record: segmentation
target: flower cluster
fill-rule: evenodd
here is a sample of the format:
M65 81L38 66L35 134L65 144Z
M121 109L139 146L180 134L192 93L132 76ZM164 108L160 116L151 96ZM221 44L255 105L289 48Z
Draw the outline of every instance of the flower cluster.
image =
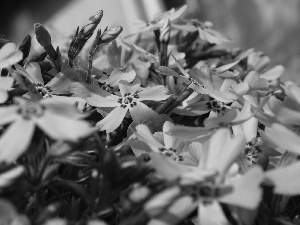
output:
M82 28L77 30L66 55L61 54L58 47L54 49L51 42L51 34L40 23L34 26L37 41L44 47L45 52L29 52L31 37L26 37L20 47L0 37L0 221L6 224L160 224L203 224L207 225L246 224L299 224L300 164L300 82L280 81L284 71L283 66L269 67L270 59L261 52L251 49L244 51L223 49L220 44L231 40L213 29L212 23L180 18L187 6L183 6L155 16L152 21L142 23L139 32L115 41L122 31L122 27L106 28L102 33L100 29L87 53L82 50L102 19L103 11L98 11ZM131 36L140 35L132 42Z

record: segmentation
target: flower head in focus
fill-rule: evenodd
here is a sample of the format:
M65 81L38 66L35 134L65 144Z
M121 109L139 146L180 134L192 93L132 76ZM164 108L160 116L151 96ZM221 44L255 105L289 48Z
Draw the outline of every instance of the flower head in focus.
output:
M99 95L95 94L91 94L91 96L86 98L87 104L97 107L107 107L114 108L105 118L97 123L97 126L102 130L106 130L107 133L114 131L122 122L128 111L129 111L132 118L134 122L141 123L145 120L149 120L154 118L159 115L142 102L147 100L154 101L161 101L166 99L170 96L167 94L168 90L164 86L160 85L142 90L143 91L137 91L140 87L140 82L135 82L131 84L127 81L121 80L119 83L119 87L121 96L112 95L108 93L106 97Z

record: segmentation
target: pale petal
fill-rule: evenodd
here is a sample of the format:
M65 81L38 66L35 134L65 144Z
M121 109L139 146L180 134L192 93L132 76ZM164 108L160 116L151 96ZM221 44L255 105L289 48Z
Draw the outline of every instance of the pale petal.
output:
M41 69L38 63L36 62L31 62L26 65L26 71L29 75L30 76L31 76L35 84L39 83L43 85L44 85L44 83L41 72Z
M7 100L9 96L7 91L2 89L0 89L0 104L5 103L3 102L7 102L5 101ZM1 70L0 72L1 74Z
M47 134L52 138L58 140L74 141L74 142L81 138L89 135L93 132L95 131L86 121L76 120L68 118L69 117L59 115L46 110L43 115L43 116L37 119L36 122L39 127Z
M224 65L212 70L214 73L223 73L236 65L240 62L240 59L238 59L238 60L232 63L231 63Z
M189 152L190 154L195 160L196 161L199 163L200 162L201 154L203 147L203 145L199 142L193 142L188 146L189 148Z
M298 162L294 164L286 167L274 169L269 171L265 174L266 178L273 183L274 187L274 191L276 194L289 195L287 196L294 195L299 195L300 193L300 181L299 176L300 166L300 162Z
M17 112L19 108L19 106L13 105L12 106L4 107L0 107L0 125L4 125L8 123L12 122L18 118L18 116Z
M144 121L151 121L157 119L159 116L160 115L146 105L141 102L137 101L136 104L137 102L136 106L132 107L129 107L129 110L132 118L134 122L141 123Z
M25 168L23 166L19 165L7 171L1 173L0 176L0 190L1 192L1 188L8 186L13 180L25 172ZM1 206L0 208L2 209ZM1 215L0 217L1 219Z
M246 141L244 136L240 135L231 138L231 134L228 129L222 128L217 131L213 134L209 143L208 157L204 167L207 169L216 169L222 174L226 173L227 170L236 159L245 147Z
M164 148L163 144L159 142L159 141L155 139L153 135L147 126L143 124L138 124L140 125L137 125L135 129L136 129L136 136L139 140L144 142L155 152L159 152L158 148Z
M247 75L245 79L244 78L244 82L248 83L250 87L251 86L252 87L255 82L260 78L260 75L255 71L250 71Z
M233 130L235 135L240 134L244 134L246 138L246 141L249 142L253 140L257 135L258 120L255 118L253 117L243 123L239 125L237 125L232 127ZM239 127L241 129L240 132L238 131Z
M209 89L214 89L212 80L211 71L209 67L207 66L203 66L199 69L195 67L190 70L190 76L201 84L205 87Z
M261 185L264 179L264 174L260 166L256 166L252 168L243 176L237 178L233 178L231 182L227 184L233 188L232 192L226 194L222 197L218 198L220 202L221 202L249 209L253 209L257 208L261 200L262 196L262 190Z
M267 80L263 78L259 78L256 82L252 84L251 88L255 90L267 90L269 88L269 84Z
M163 131L166 133L176 137L186 138L190 138L200 136L206 134L211 130L203 127L196 127L178 126L174 126L176 127L172 127L167 130Z
M193 198L189 196L184 196L175 201L168 209L166 213L164 213L155 219L151 220L148 224L149 225L169 225L178 224L182 219L187 217L191 212L195 210L198 205L198 202L193 200Z
M289 125L298 124L300 121L300 112L298 111L292 110L288 108L284 107L280 107L278 112L276 114L276 119L280 122L284 124Z
M0 162L5 162L10 163L16 160L21 155L22 155L29 145L34 131L35 125L33 121L29 120L25 120L21 118L20 118L12 124L0 138Z
M140 86L140 83L136 82L133 82L131 85L128 81L122 80L119 82L119 86L122 97L123 96L127 93L131 94L136 92Z
M86 102L90 105L97 107L115 107L120 106L120 102L119 104L118 101L119 97L112 95L108 97L102 97L98 95L94 94L91 94L90 97L85 98Z
M78 111L79 110L83 110L85 106L86 102L83 98L78 97L66 96L62 96L54 95L48 99L52 99L53 101L53 103L59 104L63 104L64 106L68 105L71 106L75 106L73 105L77 104Z
M12 77L0 77L0 89L7 90L12 87L14 80L14 78Z
M270 81L273 80L277 79L282 75L284 71L284 67L282 65L278 65L269 70L264 73L262 73L260 77Z
M239 83L232 86L232 88L234 91L236 93L241 96L245 94L246 94L249 89L249 87L248 83L244 82L240 83Z
M179 178L181 175L189 171L189 168L186 166L178 163L169 158L162 155L158 153L153 153L149 156L151 157L150 165L155 169L157 173L165 179L169 181Z
M198 207L198 218L199 224L204 225L227 225L229 224L226 218L220 205L217 201L213 201L209 203L204 205L203 203L200 203Z
M111 111L107 116L96 124L99 128L100 126L100 130L106 130L107 133L109 133L113 131L118 128L123 121L124 118L129 108L117 107Z
M134 80L136 76L136 72L133 70L127 71L129 72L124 72L119 69L114 69L111 73L107 81L111 86L116 87L118 86L120 81L123 80L125 80L129 82L129 83L133 81Z
M299 149L300 143L300 137L295 133L290 130L284 126L280 124L274 123L276 124L272 124L271 129L265 132L265 138L266 138L272 143L282 148L300 155L300 147Z
M3 68L7 68L17 63L22 60L23 56L23 53L19 50L18 50L16 45L15 44L10 42L10 43L5 44L0 50L0 69Z
M157 85L157 86L152 87L144 90L140 92L138 92L139 100L142 101L146 100L159 101L167 99L170 95L167 95L168 91L168 90L165 86L161 85Z
M102 97L114 96L109 93L110 92L105 91L98 86L99 85L95 85L79 82L74 82L69 85L69 92L73 94L74 96L79 97L83 97L83 98L91 96L92 94L101 96Z
M163 138L164 136L164 142L165 146L167 149L171 148L175 148L176 150L175 146L176 138L165 133L164 132ZM163 126L163 132L170 130L172 127L176 127L175 126L172 122L168 121L166 121Z
M212 97L219 101L226 103L229 103L237 99L237 96L235 94L227 92L223 92L215 90L208 90L208 94Z

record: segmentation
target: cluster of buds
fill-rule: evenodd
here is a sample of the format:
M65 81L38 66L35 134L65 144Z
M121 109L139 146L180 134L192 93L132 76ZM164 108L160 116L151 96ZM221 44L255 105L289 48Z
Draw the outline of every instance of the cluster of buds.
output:
M108 29L106 26L106 28L102 34L100 29L99 31L98 29L96 37L89 51L89 66L87 79L87 83L91 83L92 65L94 56L99 52L104 45L108 44L117 38L119 35L123 30L124 29L120 26L119 26Z
M101 10L96 13L96 14L89 18L88 22L82 27L80 31L79 32L79 27L77 28L75 36L72 41L69 48L68 55L70 63L70 65L72 65L72 61L75 59L82 49L86 43L88 39L92 36L94 31L100 22L103 16L103 11Z

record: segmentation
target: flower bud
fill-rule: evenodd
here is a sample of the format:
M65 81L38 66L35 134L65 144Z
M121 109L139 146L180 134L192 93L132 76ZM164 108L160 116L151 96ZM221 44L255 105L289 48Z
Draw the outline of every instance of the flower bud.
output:
M106 28L101 36L99 40L98 45L103 44L109 43L110 42L116 39L123 30L124 29L120 26L116 27L115 27L108 29Z
M92 35L94 31L100 22L103 16L103 11L101 10L99 10L95 15L91 16L86 24L81 29L82 34L87 38L88 37L89 39Z
M159 39L161 43L166 43L168 44L170 40L170 33L171 23L169 19L167 20L166 21L163 26L160 30L160 34Z
M29 35L27 35L19 47L19 49L23 54L23 58L21 63L22 65L22 61L23 62L25 58L27 58L30 52L31 44L31 36Z
M68 52L68 56L70 60L71 61L75 59L82 49L87 41L93 34L94 31L101 20L103 15L103 11L101 10L96 13L96 14L89 18L88 22L79 30L79 27L77 28L75 36L70 44L70 47Z
M41 44L40 45L44 47L45 48L51 45L51 37L49 33L41 24L37 23L35 23L34 26L34 33L35 31L37 41Z

